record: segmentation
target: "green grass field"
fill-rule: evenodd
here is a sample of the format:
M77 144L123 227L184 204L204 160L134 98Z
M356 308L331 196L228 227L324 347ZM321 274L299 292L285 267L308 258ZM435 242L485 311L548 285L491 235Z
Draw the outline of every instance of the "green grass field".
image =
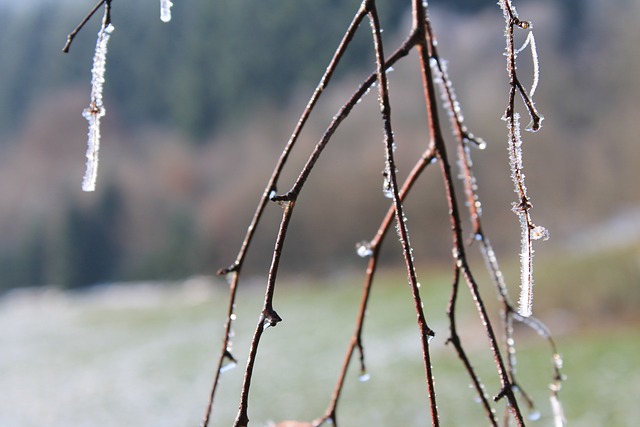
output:
M11 294L0 301L0 427L47 427L198 426L204 409L220 344L226 303L226 283L194 280L174 286L147 285L106 287L79 294L54 292ZM306 283L290 280L276 290L276 309L285 321L265 333L258 358L250 402L251 425L261 426L283 419L311 420L322 414L328 402L353 326L360 289L358 281L350 278L329 283ZM364 335L370 381L359 382L356 364L350 371L338 414L341 426L429 426L423 370L413 307L406 283L401 273L395 281L385 276L373 293ZM640 333L629 321L623 326L566 330L556 339L564 360L567 379L561 393L569 426L636 426L640 417ZM444 313L449 285L444 281L423 282L426 312L437 335L433 342L434 365L442 426L488 425L452 349L444 345L448 334ZM239 390L250 337L256 324L263 296L261 286L249 285L239 295L234 351L241 365L223 375L220 393L214 411L213 426L230 426L237 410ZM518 381L535 397L542 418L528 425L553 426L548 399L552 357L544 342L527 332L519 339ZM498 387L483 335L469 301L462 301L460 322L466 346L491 395L496 394Z

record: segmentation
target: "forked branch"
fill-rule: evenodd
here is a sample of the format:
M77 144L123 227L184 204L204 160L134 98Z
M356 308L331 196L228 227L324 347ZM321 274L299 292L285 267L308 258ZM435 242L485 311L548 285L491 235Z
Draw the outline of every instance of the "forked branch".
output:
M298 198L319 159L338 128L348 117L356 104L377 81L384 145L383 193L391 202L373 239L360 245L357 253L369 258L356 324L330 402L324 414L311 423L299 423L295 425L316 426L330 421L337 426L337 410L346 376L353 354L359 352L360 376L367 376L363 331L366 312L383 242L391 225L395 222L419 328L431 422L434 427L440 424L429 343L435 332L427 324L403 205L423 172L430 165L438 163L448 205L452 242L453 281L447 312L451 343L481 401L487 419L492 426L498 426L493 405L463 346L458 330L457 304L462 280L466 284L486 333L500 385L493 400L506 399L508 411L505 415L505 426L512 418L518 426L524 426L524 418L519 406L516 390L530 411L534 411L534 403L515 378L515 345L513 322L518 321L532 328L550 344L554 361L551 389L551 403L557 427L563 425L564 418L558 396L563 378L561 374L562 360L547 328L532 315L533 257L532 240L548 237L545 229L532 223L531 204L524 181L519 115L515 104L518 93L531 120L528 130L538 131L543 119L535 107L533 96L539 80L539 68L533 32L528 34L525 44L517 50L514 44L514 32L519 29L530 31L531 23L519 19L511 0L500 0L505 19L509 94L504 119L507 123L513 183L518 199L513 208L521 223L521 259L522 265L520 306L517 311L510 300L506 283L481 222L482 211L469 147L485 148L486 143L468 130L444 63L439 55L426 4L421 0L411 0L412 26L409 36L391 56L385 58L383 39L375 0L363 0L287 141L261 196L234 263L218 272L229 279L230 291L222 346L201 427L208 427L221 374L229 367L237 364L231 340L236 298L243 265L266 208L278 204L282 209L282 216L274 247L266 285L264 302L250 346L243 379L239 408L233 427L246 427L249 423L249 406L252 377L262 336L268 327L275 326L282 320L273 307L279 267L288 230ZM278 194L280 176L311 114L365 18L369 20L375 57L375 71L365 79L338 111L315 146L290 189ZM411 51L417 52L429 132L425 149L402 185L398 181L387 70ZM507 354L506 363L483 299L467 258L462 226L463 213L457 202L457 192L438 109L437 86L451 121L472 231L471 244L478 244L498 293L504 338L503 349ZM69 35L63 51L67 53L75 37L94 14L104 5L105 14L98 38L94 67L91 103L85 114L90 123L89 151L93 159L88 188L93 189L99 137L99 120L104 114L101 89L104 78L104 58L111 28L111 0L101 0ZM526 48L530 49L534 64L534 78L530 90L526 90L516 72L516 56ZM161 20L170 20L171 0L161 0Z

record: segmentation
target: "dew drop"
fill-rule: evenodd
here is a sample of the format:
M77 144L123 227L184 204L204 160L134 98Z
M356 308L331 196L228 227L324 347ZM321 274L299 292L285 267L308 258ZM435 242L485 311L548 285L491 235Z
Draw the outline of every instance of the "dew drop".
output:
M222 366L221 366L219 371L221 374L229 371L233 369L237 366L237 362L227 359L226 359Z
M229 349L227 349L224 356L222 364L219 370L221 374L225 372L229 371L233 369L237 366L237 360L234 358Z
M391 183L386 174L383 183L383 193L386 198L392 199L394 196L393 189L391 185Z
M369 373L365 371L361 371L359 376L358 378L360 382L365 382L369 381L371 377Z
M371 243L367 241L362 241L356 244L356 250L358 255L363 258L369 257L373 255L373 251L371 247Z
M539 411L535 410L528 414L528 419L532 421L537 421L541 419L541 414Z

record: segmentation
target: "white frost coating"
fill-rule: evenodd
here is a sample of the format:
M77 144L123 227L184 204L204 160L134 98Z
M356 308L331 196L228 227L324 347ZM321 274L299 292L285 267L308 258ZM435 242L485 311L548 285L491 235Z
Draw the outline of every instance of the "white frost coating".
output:
M533 254L534 252L532 247L528 224L526 219L526 215L523 212L519 214L519 218L522 232L521 237L521 251L520 255L521 263L521 290L519 302L519 314L524 317L530 317L532 314L533 292Z
M518 196L520 201L519 203L514 203L513 211L518 215L521 229L521 249L520 253L521 269L521 289L518 313L524 317L530 317L532 313L533 287L532 261L533 255L533 249L531 243L532 238L528 218L528 208L522 205L522 200L526 200L527 194L526 188L524 184L524 179L522 159L522 141L520 131L519 114L514 112L513 123L509 122L509 155L510 159L511 175L514 185L514 190Z
M515 51L516 56L528 46L530 46L531 53L532 57L533 69L533 80L531 88L528 96L532 99L537 88L539 81L539 63L536 44L534 35L532 30L530 31L525 41L521 47Z
M160 5L161 9L160 10L161 15L160 20L166 23L170 21L171 19L171 8L174 4L169 0L160 0Z
M82 113L89 125L88 136L88 146L86 155L87 159L86 171L83 179L82 186L83 191L90 192L95 190L95 185L97 177L98 161L98 155L100 144L100 118L105 115L105 110L102 99L103 87L105 80L107 46L110 36L114 29L111 24L103 25L98 34L93 61L92 74L92 86L90 98L90 104Z
M553 392L550 398L553 415L554 421L554 427L564 427L566 424L566 419L564 415L563 407L556 394Z

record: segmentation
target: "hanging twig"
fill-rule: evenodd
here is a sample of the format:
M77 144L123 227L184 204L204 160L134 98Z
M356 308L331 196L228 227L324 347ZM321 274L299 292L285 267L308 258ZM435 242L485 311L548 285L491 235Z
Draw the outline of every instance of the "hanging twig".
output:
M67 36L67 40L62 50L64 53L68 53L71 45L76 36L80 31L83 27L99 9L102 5L106 3L107 10L109 10L111 0L100 0L94 7L83 19L77 27ZM106 15L108 16L108 23L110 23L110 15Z

